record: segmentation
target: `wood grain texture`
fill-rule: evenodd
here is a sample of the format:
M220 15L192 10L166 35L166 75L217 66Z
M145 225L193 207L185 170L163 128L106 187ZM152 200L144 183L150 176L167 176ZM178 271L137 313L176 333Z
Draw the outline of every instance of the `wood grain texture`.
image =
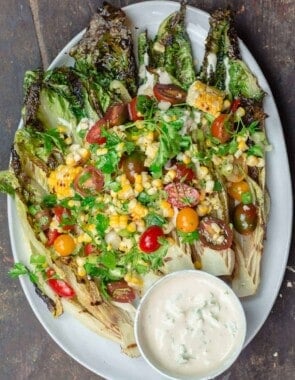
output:
M86 27L91 15L103 2L92 0L10 0L0 0L1 11L0 16L0 106L1 126L0 169L5 169L9 161L10 146L19 120L22 96L22 78L26 69L42 66L46 67L64 45L81 30ZM83 379L94 380L101 379L84 368L68 356L54 343L34 316L17 281L9 279L6 273L12 264L12 256L9 242L6 212L6 198L0 194L0 365L0 380L26 380ZM294 0L207 0L187 2L209 12L218 7L230 6L237 12L236 22L239 35L246 44L261 67L270 85L279 109L289 154L291 172L295 174L295 113L294 66L295 4ZM255 338L243 352L235 364L218 380L263 380L294 379L295 368L294 351L295 344L294 317L294 261L295 241L293 237L289 262L279 296L266 323ZM138 1L110 1L114 6L124 6Z

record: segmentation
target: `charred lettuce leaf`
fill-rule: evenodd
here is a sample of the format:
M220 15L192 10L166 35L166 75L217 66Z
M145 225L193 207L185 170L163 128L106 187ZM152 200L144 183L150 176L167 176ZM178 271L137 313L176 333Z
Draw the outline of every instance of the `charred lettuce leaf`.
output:
M70 54L76 61L76 67L78 71L83 71L86 73L90 71L95 71L101 73L109 85L115 79L122 81L122 82L132 96L136 95L137 85L136 81L137 73L135 58L133 52L133 44L131 32L127 26L127 21L125 13L120 9L114 7L107 3L104 3L103 7L94 15L85 34L79 43L71 49Z
M256 77L251 71L246 63L242 60L239 45L237 34L233 20L233 13L229 10L218 10L212 13L210 20L210 29L206 40L205 55L199 75L200 79L204 82L225 91L234 98L239 97L260 101L264 98L264 92L259 85Z
M186 31L185 20L185 4L183 1L179 11L173 13L164 20L161 24L151 47L151 66L155 68L164 68L169 74L175 78L184 89L186 89L195 81L195 72L190 41Z

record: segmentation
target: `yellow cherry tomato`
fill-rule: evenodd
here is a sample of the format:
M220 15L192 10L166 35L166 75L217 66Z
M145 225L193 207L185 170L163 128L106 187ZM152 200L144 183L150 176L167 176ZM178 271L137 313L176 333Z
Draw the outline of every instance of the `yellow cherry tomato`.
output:
M59 235L55 240L53 246L57 253L61 256L67 256L72 254L75 249L76 245L74 240L70 235L66 234L61 234L63 235Z
M227 190L230 197L240 202L242 201L242 196L245 192L246 193L250 192L250 188L247 182L245 181L242 181L238 182L233 182L229 183Z
M182 209L181 209L177 215L176 220L176 226L178 230L185 233L189 233L195 231L197 228L199 224L199 218L197 213L194 209L187 207Z

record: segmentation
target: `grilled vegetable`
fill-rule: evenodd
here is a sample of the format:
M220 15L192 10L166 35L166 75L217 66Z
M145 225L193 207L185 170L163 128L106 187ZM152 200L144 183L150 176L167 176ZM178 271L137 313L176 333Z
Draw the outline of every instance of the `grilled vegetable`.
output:
M232 12L228 10L217 10L212 15L210 19L210 28L206 43L205 54L201 70L199 74L200 79L205 82L229 93L233 98L238 97L243 97L247 99L251 99L258 101L262 99L264 95L263 91L260 87L255 76L250 70L246 63L242 61L239 46L237 34L233 24L233 19Z
M190 42L185 27L185 4L183 1L181 4L180 10L167 17L161 24L151 47L151 66L157 68L163 68L180 83L183 88L186 89L190 86L195 79L195 72Z
M127 22L125 14L121 9L118 9L107 3L104 3L103 7L94 15L85 34L79 43L71 49L70 55L76 60L76 68L80 71L87 73L93 71L97 72L110 84L112 80L116 79L122 82L132 96L134 96L137 88L136 79L137 77L135 59L133 53L133 43L131 33L127 26Z

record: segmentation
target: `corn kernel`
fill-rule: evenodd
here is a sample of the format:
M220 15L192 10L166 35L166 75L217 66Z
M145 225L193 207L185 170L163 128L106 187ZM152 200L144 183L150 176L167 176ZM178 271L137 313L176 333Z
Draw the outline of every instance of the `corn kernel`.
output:
M134 189L135 191L139 193L143 191L143 189L144 189L142 185L138 183L136 183Z
M195 269L202 269L202 265L201 261L197 260L194 262L194 265Z
M183 163L187 165L188 164L191 162L191 159L188 155L184 154L182 159Z
M201 179L205 178L208 174L209 172L208 168L204 166L200 166L197 171L198 173L198 178Z
M86 276L87 272L86 274L86 271L83 266L81 267L80 265L77 269L77 272L78 276L82 277Z
M252 155L250 155L249 157L248 155L246 162L248 166L252 167L257 166L258 162L259 162L257 157Z
M171 169L165 174L164 179L164 183L168 183L173 181L175 179L177 172L176 174L176 170L172 169Z
M72 143L73 141L71 137L70 136L68 137L64 140L67 145L73 144Z
M152 186L158 189L161 189L163 186L162 180L160 179L156 179L152 180Z
M208 206L203 204L199 204L197 207L197 212L199 216L204 216L209 213L209 208Z
M58 125L57 128L58 132L61 133L67 133L68 130L66 129L68 128L62 125Z
M86 261L84 257L82 257L78 256L76 259L77 266L83 267L83 265L84 265Z
M98 150L97 148L96 155L97 155L99 156L107 154L108 150L107 148L99 148Z
M120 215L119 218L119 227L123 229L127 227L128 221L128 215Z
M128 224L127 228L128 232L133 233L134 231L135 233L137 228L135 223L133 222L132 222Z
M225 99L223 103L223 107L222 110L224 111L230 108L231 104L231 102L227 99Z
M243 118L241 117L245 116L245 109L242 107L238 107L238 108L235 113L236 117L239 118Z

